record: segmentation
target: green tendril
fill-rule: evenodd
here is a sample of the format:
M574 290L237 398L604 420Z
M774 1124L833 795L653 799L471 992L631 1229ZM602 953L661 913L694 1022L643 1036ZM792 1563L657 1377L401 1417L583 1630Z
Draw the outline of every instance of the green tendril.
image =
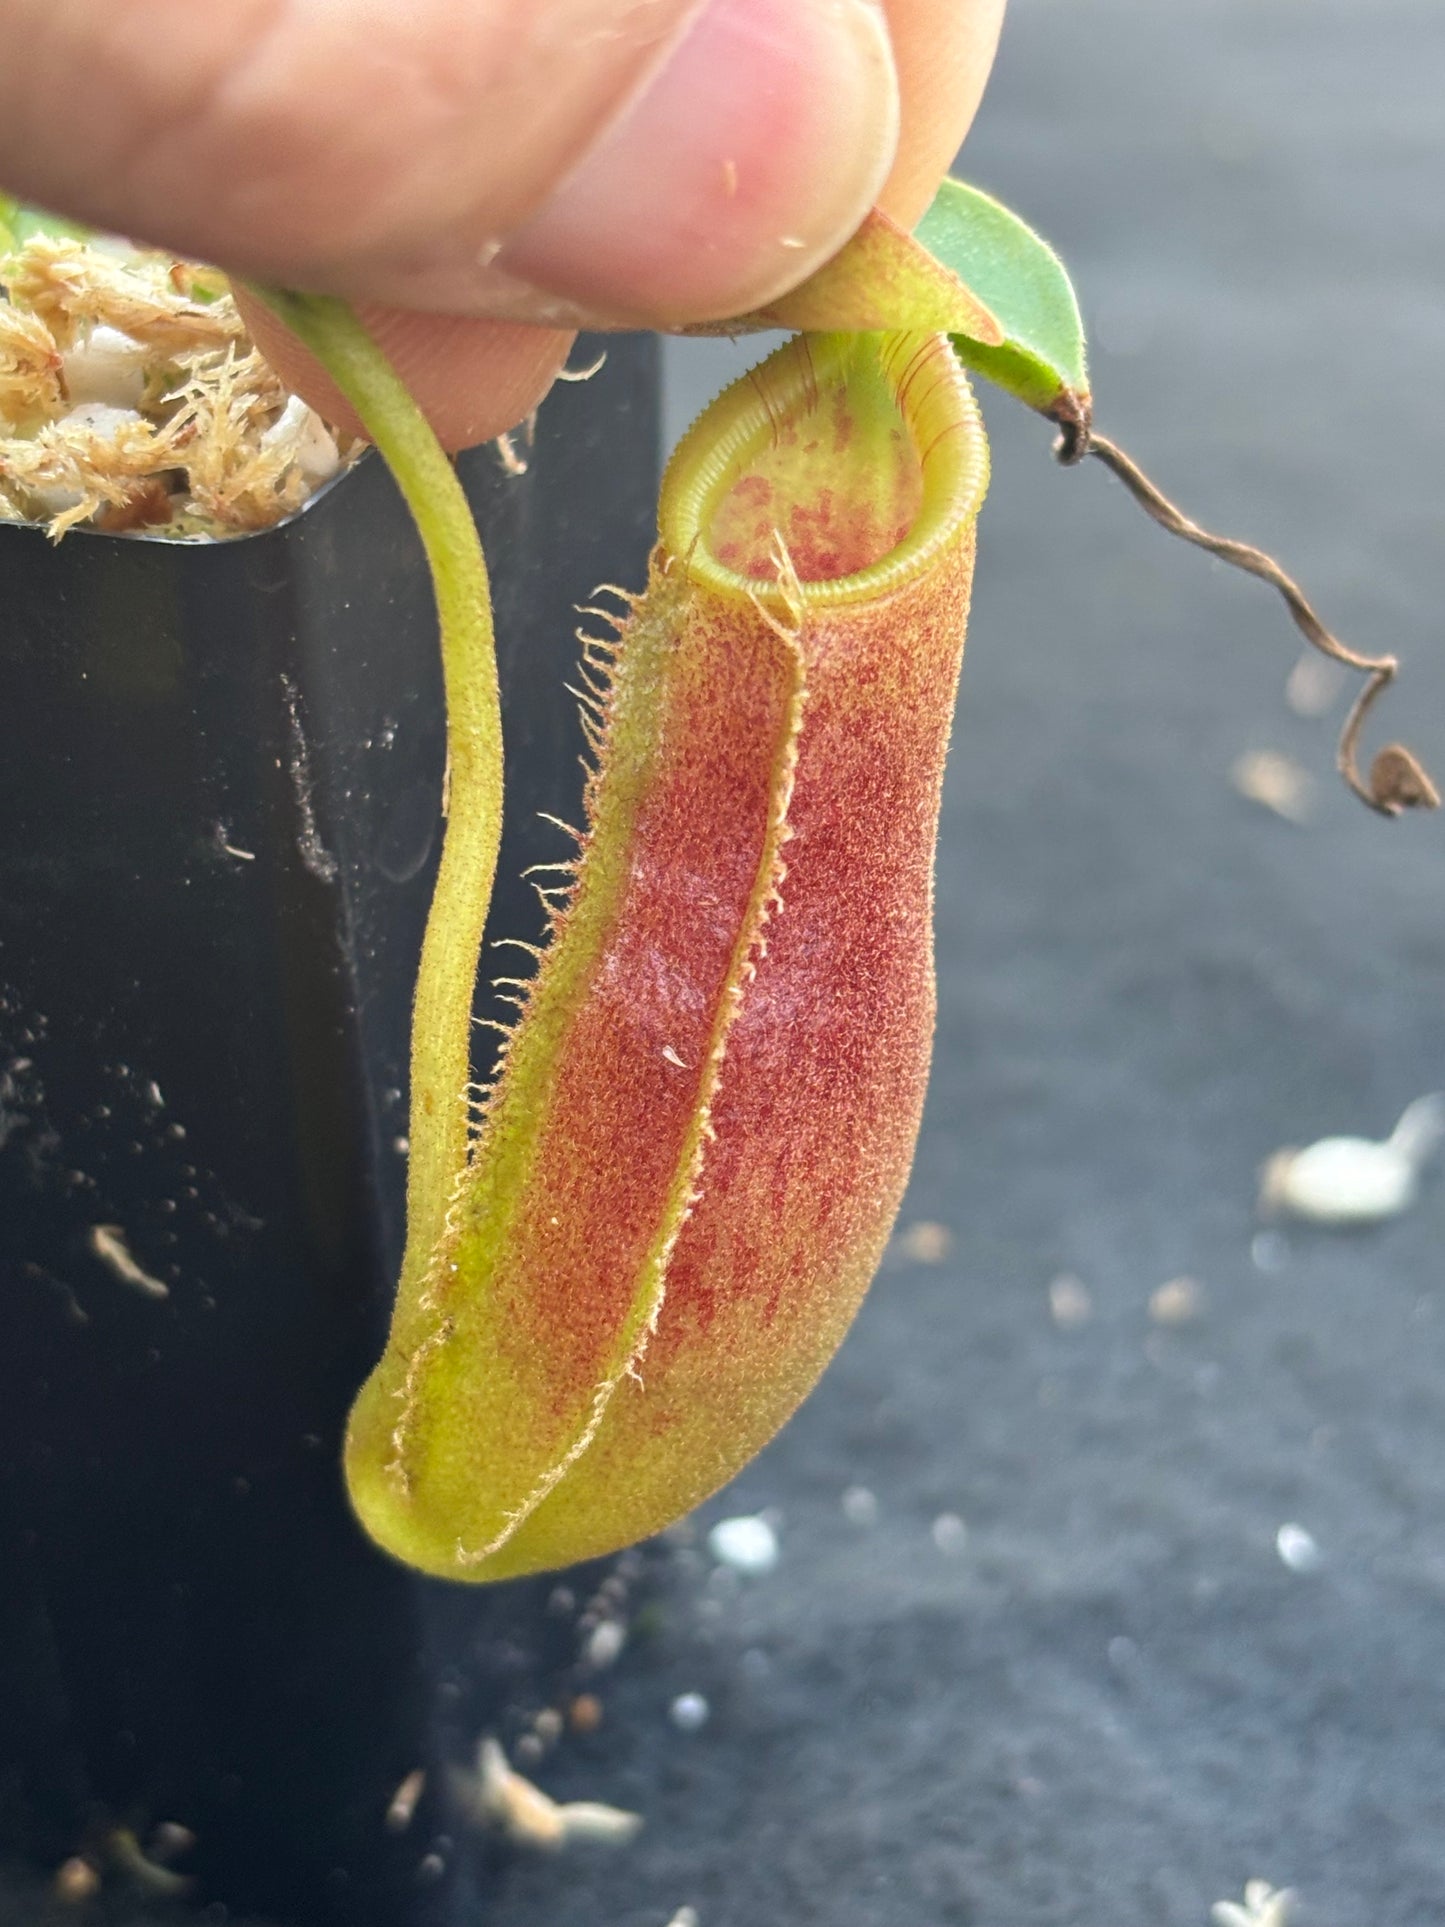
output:
M337 299L250 284L250 289L314 355L343 393L394 477L419 532L432 578L438 615L446 704L446 835L422 949L413 1007L405 1281L423 1272L441 1236L456 1182L467 1164L471 1013L484 927L495 874L502 820L503 758L498 684L487 569L475 522L452 463L384 353L348 306Z

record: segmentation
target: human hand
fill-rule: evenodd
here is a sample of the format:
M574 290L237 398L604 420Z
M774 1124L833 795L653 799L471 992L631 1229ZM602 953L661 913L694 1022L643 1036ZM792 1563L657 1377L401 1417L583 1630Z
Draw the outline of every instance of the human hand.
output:
M516 423L546 394L579 326L666 326L746 311L778 295L836 252L875 202L910 227L923 210L971 122L992 58L1005 0L609 0L148 0L118 8L112 0L0 0L0 184L57 211L258 277L352 299L450 447L468 446ZM350 420L326 377L272 319L251 307L247 319L285 379L333 421Z

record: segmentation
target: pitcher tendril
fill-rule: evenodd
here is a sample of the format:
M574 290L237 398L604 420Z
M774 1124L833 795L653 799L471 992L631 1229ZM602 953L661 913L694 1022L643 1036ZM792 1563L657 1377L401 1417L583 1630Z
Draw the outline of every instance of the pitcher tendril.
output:
M413 1001L405 1281L423 1273L442 1237L454 1191L469 1150L470 1022L480 951L500 843L503 765L500 708L488 578L477 529L456 472L408 390L355 314L335 298L252 284L252 291L307 345L346 396L387 464L409 509L426 555L436 599L447 718L447 755L440 806L447 824Z
M1098 460L1118 478L1153 521L1173 535L1274 587L1285 601L1296 627L1311 646L1327 657L1368 677L1348 715L1339 738L1336 761L1340 775L1356 797L1380 814L1393 817L1410 808L1438 808L1441 799L1437 787L1412 752L1400 743L1389 743L1375 756L1367 782L1360 774L1357 758L1360 734L1367 715L1383 690L1396 678L1400 666L1394 656L1370 657L1349 648L1325 627L1295 581L1267 553L1250 544L1210 533L1184 514L1117 445L1086 427L1081 434L1064 431L1055 446L1057 459L1069 466L1089 455Z

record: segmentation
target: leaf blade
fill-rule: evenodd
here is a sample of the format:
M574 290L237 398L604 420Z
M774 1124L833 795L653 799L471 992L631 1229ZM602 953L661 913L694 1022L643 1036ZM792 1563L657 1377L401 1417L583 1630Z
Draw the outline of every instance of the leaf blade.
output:
M1047 413L1050 401L1064 390L1087 401L1089 391L1085 337L1077 298L1065 268L1055 251L1014 213L984 191L952 178L945 181L914 232L914 241L966 283L1000 317L1008 337L1002 347L956 330L955 346L965 363Z
M840 252L791 291L756 312L682 329L687 334L738 334L777 327L808 331L924 330L949 333L960 361L1019 400L1078 431L1087 425L1090 413L1085 336L1078 303L1067 272L1055 251L1011 210L979 188L948 178L912 235L876 208Z

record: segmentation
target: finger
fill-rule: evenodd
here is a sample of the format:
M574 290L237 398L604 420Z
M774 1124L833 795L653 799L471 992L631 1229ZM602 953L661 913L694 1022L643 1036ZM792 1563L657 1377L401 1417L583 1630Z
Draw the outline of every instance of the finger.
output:
M993 62L1003 18L1005 0L884 0L891 34L901 102L901 133L897 156L878 203L910 229L924 211L962 143L973 120Z
M970 125L991 65L1001 23L1003 0L886 0L902 101L903 121L897 159L879 200L909 227L922 212ZM401 357L408 380L448 447L463 447L508 429L540 402L571 337L419 315L368 309L368 320L394 357ZM355 428L354 419L323 372L265 310L248 309L248 317L289 384L329 418Z
M572 326L584 314L659 323L742 311L799 278L838 248L872 202L894 158L898 97L884 18L875 0L357 0L146 0L143 6L96 0L0 0L0 178L11 189L75 215L260 277L400 306Z
M540 403L564 363L574 338L571 332L432 315L362 303L357 311L448 449L457 450L493 438L516 425ZM329 376L302 345L263 305L242 293L237 296L252 337L290 391L301 395L330 423L360 434L362 425Z

